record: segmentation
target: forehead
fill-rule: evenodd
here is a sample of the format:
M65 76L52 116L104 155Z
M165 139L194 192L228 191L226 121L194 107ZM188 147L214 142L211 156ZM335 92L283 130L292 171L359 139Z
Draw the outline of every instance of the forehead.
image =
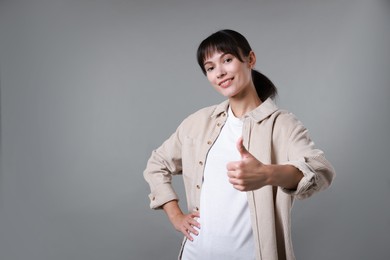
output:
M212 62L217 61L224 57L225 55L229 55L229 53L226 53L216 50L213 52L207 53L209 54L205 56L204 60L204 64L206 64Z

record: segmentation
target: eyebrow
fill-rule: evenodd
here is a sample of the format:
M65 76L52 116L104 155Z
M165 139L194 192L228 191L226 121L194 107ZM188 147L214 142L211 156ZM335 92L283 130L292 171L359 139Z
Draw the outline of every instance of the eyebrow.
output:
M232 54L228 53L224 53L218 58L221 59L225 57L223 56L230 55ZM214 62L208 61L207 61L203 63L204 67L206 64L212 63Z

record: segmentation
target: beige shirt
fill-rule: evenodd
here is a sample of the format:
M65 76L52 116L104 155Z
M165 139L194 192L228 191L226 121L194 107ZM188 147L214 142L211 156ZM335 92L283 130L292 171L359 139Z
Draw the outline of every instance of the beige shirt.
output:
M263 163L268 164L291 164L301 170L304 175L295 191L291 191L278 187L266 186L257 190L247 192L248 201L256 249L256 259L276 260L285 259L295 259L291 239L291 209L294 198L302 199L328 187L332 181L334 174L333 168L325 158L323 152L315 148L313 143L309 137L307 129L296 118L293 114L279 109L270 98L246 115L243 120L243 136L244 144L250 153ZM150 200L150 208L157 209L169 201L179 199L171 184L172 175L182 174L186 192L188 211L199 211L200 197L204 167L208 151L218 136L226 120L228 100L218 105L205 108L200 110L186 118L179 126L174 134L157 149L153 151L143 175L151 187Z

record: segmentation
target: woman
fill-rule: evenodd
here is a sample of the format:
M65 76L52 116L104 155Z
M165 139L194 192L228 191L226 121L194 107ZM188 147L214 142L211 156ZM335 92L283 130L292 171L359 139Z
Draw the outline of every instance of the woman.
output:
M185 259L295 259L291 239L291 206L294 198L302 199L328 187L334 176L334 170L321 151L315 148L304 126L291 113L279 109L274 103L272 99L277 93L275 86L263 75L253 69L256 62L256 57L245 37L233 30L221 30L206 38L200 45L197 52L198 63L211 84L218 92L228 99L223 103L202 109L186 118L179 126L174 134L152 153L147 165L144 176L151 188L151 209L164 209L175 229L183 233L184 239L179 258ZM176 174L183 174L189 213L183 213L178 203L179 199L171 185L171 177Z

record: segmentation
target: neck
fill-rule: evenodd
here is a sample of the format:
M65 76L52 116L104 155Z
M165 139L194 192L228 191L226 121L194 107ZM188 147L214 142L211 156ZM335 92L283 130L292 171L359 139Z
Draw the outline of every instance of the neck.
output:
M229 102L233 113L236 117L240 118L244 116L244 115L258 107L262 102L258 96L256 91L253 87L246 93L242 93L242 95L231 97L229 98Z

